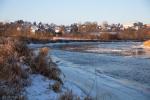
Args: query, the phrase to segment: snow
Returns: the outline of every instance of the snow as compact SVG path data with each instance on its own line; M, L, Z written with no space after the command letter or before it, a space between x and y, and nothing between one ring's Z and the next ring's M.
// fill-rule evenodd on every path
M25 88L25 95L26 95L28 100L58 100L58 99L60 95L61 94L62 94L67 91L72 91L73 94L80 97L82 99L86 96L85 94L79 87L72 83L67 80L63 80L64 82L63 86L62 87L62 91L60 93L56 93L52 90L51 86L56 82L53 80L51 80L46 77L43 76L39 74L32 74L30 75L31 85ZM52 46L51 42L50 44L42 45L44 44L29 44L28 46L31 48L35 49L34 52L36 56L38 53L38 49L42 47L48 46ZM26 65L25 68L27 67Z
M34 74L30 76L31 80L31 86L29 86L25 89L26 91L27 96L28 100L57 100L57 97L58 95L50 89L49 85L51 82L49 79L39 74L40 75L36 74Z
M31 85L25 88L25 94L27 95L27 99L30 100L58 100L60 94L64 93L66 91L72 91L73 93L74 94L81 97L82 98L86 97L85 96L85 95L81 89L75 85L67 81L65 81L63 87L62 86L62 91L60 93L56 93L51 89L51 85L53 85L55 81L54 80L50 80L47 78L39 74L32 74L30 75Z
M65 82L63 88L66 90L70 91L70 89L73 93L74 94L80 97L81 98L82 98L86 97L85 93L80 89L82 88L80 88L75 84L68 80L68 81Z

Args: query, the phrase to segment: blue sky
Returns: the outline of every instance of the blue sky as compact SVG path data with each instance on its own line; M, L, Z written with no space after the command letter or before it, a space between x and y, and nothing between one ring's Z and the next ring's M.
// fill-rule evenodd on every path
M110 23L119 23L117 22L124 23L136 21L142 21L145 23L150 23L150 0L0 0L0 20L3 21L12 21L22 19L28 21L35 21L39 22L40 21L46 23L53 23L51 22L58 24L70 24L75 22L96 21L100 23L104 21L108 21Z

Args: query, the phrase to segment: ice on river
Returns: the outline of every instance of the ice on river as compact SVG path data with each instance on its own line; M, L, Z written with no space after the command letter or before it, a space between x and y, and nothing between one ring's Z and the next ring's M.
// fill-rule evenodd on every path
M95 97L95 100L150 100L150 49L144 48L142 46L140 42L96 42L80 43L76 42L78 43L57 43L55 44L51 43L43 45L42 44L38 45L31 44L30 46L34 48L44 47L45 46L53 48L53 49L50 53L53 60L57 63L59 67L62 71L64 73L65 77L64 79L66 83L72 84L73 86L77 86L81 91L77 91L75 92L79 94L78 95L82 94L83 95L84 93L93 97Z

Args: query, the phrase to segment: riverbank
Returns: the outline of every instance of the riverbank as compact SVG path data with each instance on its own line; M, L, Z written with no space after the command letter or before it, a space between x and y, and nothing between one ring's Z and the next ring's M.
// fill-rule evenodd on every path
M108 40L94 39L78 39L68 38L70 39L63 37L56 37L56 39L55 37L51 38L48 38L44 39L46 38L39 39L41 38L28 37L18 36L20 37L16 36L10 36L8 37L16 38L20 38L22 40L28 42L26 43L40 44L55 43L64 43L79 42L131 42L129 41L136 42L142 42L146 41L146 39L144 40L135 40L131 39L119 40ZM55 38L54 40L53 38L54 38Z
M32 40L30 41L29 39L29 43L39 44L40 43L44 44L51 43L65 43L78 42L130 42L128 41L137 42L142 42L145 40L90 40L86 39L74 40L60 39L56 40L39 40L41 41L37 40Z
M63 75L56 63L54 63L49 54L51 52L49 48L44 47L40 48L36 48L36 50L34 50L28 47L26 41L24 41L14 38L10 38L2 37L0 43L0 94L0 99L5 100L34 100L39 100L43 99L43 100L47 99L56 100L71 100L76 99L81 100L85 99L86 100L91 100L91 98L86 95L79 87L63 80Z

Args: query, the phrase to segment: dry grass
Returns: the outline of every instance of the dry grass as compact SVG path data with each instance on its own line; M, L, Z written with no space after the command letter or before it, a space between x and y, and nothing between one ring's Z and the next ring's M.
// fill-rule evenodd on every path
M150 47L150 40L146 41L142 44L146 47Z
M31 72L41 74L51 79L57 80L57 82L53 85L53 89L56 93L57 92L61 90L61 84L63 83L60 77L60 75L61 71L58 68L56 64L51 61L53 60L48 61L48 53L49 49L47 48L41 48L38 55L37 56L33 54L31 50L27 47L26 42L22 41L18 40L20 39L5 38L1 38L0 41L0 97L3 96L17 96L21 95L22 91L25 86L29 84L29 82L28 77L30 73ZM23 66L24 64L28 66L29 71L23 68Z
M60 95L59 100L80 100L80 97L79 97L75 95L74 95L72 91L66 91L68 92L64 92L64 93Z
M39 54L43 56L47 56L49 51L49 48L47 47L42 47L44 48L40 48L40 53Z
M34 73L39 73L51 79L57 80L58 81L63 84L63 83L60 77L61 72L55 63L52 62L52 60L48 61L49 58L47 57L48 53L48 50L50 49L46 48L41 48L38 55L32 59L30 61L30 65L33 72Z
M0 95L6 95L4 96L12 95L17 96L15 95L20 95L21 92L24 86L26 86L28 83L29 82L27 78L29 73L25 71L22 67L22 64L24 64L20 62L22 57L25 58L27 57L30 51L26 46L27 45L23 42L19 42L19 40L10 38L1 38L0 45L0 77Z
M66 92L65 92L59 96L59 100L95 100L93 99L91 98L93 97L87 96L81 99L80 97L74 94L73 93L72 91L68 91Z
M27 47L24 47L24 45L18 44L16 44L16 41L10 39L6 39L2 45L1 43L0 52L0 69L1 67L0 74L0 79L6 80L10 82L18 81L22 79L27 79L27 73L24 71L23 70L20 63L20 57L25 56L26 56L27 51L28 53Z

